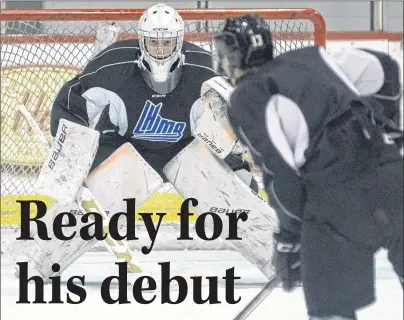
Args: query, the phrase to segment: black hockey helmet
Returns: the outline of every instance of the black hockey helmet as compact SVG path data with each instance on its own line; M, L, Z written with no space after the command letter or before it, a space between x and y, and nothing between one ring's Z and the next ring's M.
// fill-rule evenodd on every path
M217 53L219 60L223 59L223 56L226 56L231 67L243 69L247 69L261 65L273 59L273 47L270 29L268 23L259 16L255 14L249 14L239 17L226 19L225 25L222 31L214 35L214 40Z

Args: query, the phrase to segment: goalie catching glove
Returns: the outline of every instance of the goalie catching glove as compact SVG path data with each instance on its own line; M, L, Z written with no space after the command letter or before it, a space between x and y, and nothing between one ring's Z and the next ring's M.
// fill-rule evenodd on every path
M193 136L205 144L215 155L221 159L225 159L230 153L241 153L237 144L237 139L229 123L227 115L227 108L228 100L233 88L223 77L214 77L203 83L201 90L201 98L196 101L191 110L191 129Z
M218 76L210 79L204 82L201 89L201 97L193 105L191 111L191 132L195 138L205 144L212 153L219 158L224 160L241 179L254 190L258 190L252 177L248 163L243 158L245 149L238 140L233 131L228 120L227 111L228 102L230 95L234 88L230 84L225 78Z

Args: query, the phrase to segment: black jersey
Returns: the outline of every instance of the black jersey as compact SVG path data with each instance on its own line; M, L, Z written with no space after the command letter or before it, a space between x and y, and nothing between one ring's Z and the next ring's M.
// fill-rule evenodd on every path
M210 53L191 43L185 41L182 48L185 55L185 62L179 82L174 90L166 94L159 94L153 91L145 82L138 65L140 54L138 40L126 40L116 42L92 58L81 73L62 87L53 105L51 117L51 129L52 135L56 135L59 119L63 118L93 128L101 132L99 149L94 162L93 168L106 158L118 147L126 142L131 142L138 152L158 171L193 139L190 130L190 110L195 100L199 98L202 83L215 75L211 67L212 62Z
M258 72L243 77L231 96L229 112L229 118L238 137L250 147L255 159L269 176L275 176L274 183L271 187L284 207L290 214L298 216L302 214L305 198L305 188L315 185L330 185L353 177L370 165L370 159L376 158L379 153L378 143L383 144L377 128L372 124L379 113L376 106L370 106L371 101L362 99L353 85L324 50L319 47L308 47L281 55L261 67ZM396 160L400 159L398 152L393 152Z

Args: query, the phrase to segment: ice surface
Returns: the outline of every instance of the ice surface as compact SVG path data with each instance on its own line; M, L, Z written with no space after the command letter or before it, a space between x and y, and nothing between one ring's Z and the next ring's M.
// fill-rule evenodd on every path
M77 305L65 304L16 304L19 292L18 281L13 275L15 270L13 262L9 261L2 254L1 275L1 320L49 320L108 320L126 319L143 320L183 320L222 320L231 319L259 292L260 288L257 284L249 287L237 288L235 292L236 298L241 297L240 303L233 305L226 304L224 286L219 286L219 299L223 303L215 305L196 305L192 299L192 293L188 292L187 300L179 305L160 304L159 291L153 293L158 295L153 303L148 305L142 305L136 302L130 292L128 296L131 304L115 305L108 305L103 302L100 295L100 284L107 277L117 273L117 268L112 257L105 253L90 253L81 258L62 275L62 300L66 302L66 280L70 277L76 275L84 275L86 280L85 288L87 293L86 301ZM236 275L241 277L241 281L260 283L265 279L255 267L234 252L222 251L189 251L173 252L169 251L161 252L156 251L147 256L139 256L143 266L149 270L156 279L159 275L159 262L171 261L172 275L179 274L190 276L224 276L226 269L234 267ZM376 288L377 300L375 304L359 312L359 320L403 320L403 291L386 258L385 251L377 254L377 277ZM248 318L249 320L282 319L303 320L307 319L303 295L300 289L290 293L285 293L279 288L273 291L263 304ZM45 300L50 301L50 285L45 287ZM204 285L203 292L203 297L207 295L208 287ZM33 298L33 286L30 286L30 299ZM113 293L117 295L117 289L113 288ZM152 293L148 293L145 297L151 297ZM73 295L73 299L78 298Z

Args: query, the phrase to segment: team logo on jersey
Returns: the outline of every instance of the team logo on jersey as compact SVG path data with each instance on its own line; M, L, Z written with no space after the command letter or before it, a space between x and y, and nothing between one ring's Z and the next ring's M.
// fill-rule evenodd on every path
M160 115L160 111L162 107L162 103L155 105L151 101L147 100L144 107L139 119L134 129L132 138L153 141L178 142L182 137L186 126L186 122L179 122L163 118Z

